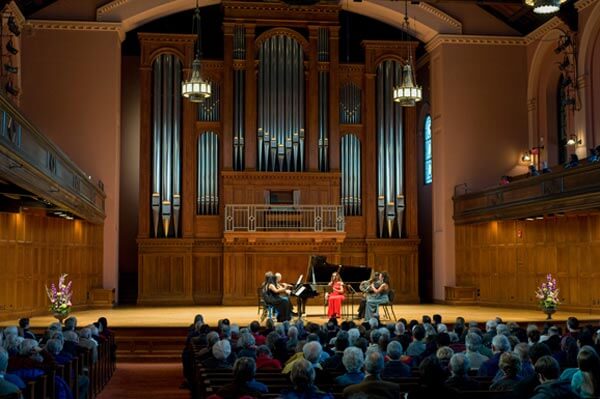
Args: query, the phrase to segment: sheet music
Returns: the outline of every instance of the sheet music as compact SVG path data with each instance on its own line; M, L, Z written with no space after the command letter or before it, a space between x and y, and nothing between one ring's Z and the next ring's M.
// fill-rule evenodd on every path
M301 274L298 279L295 285L296 286L300 285L302 281L303 277L303 275Z
M306 287L304 286L300 287L294 294L296 296L300 296L304 291Z

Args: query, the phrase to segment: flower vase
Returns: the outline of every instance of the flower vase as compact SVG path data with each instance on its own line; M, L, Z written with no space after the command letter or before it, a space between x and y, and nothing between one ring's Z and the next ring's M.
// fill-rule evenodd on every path
M556 308L554 307L547 307L542 309L544 310L543 311L547 316L546 320L552 320L552 314L554 314L556 312Z
M62 325L64 320L70 315L67 313L53 313L53 315L61 324Z

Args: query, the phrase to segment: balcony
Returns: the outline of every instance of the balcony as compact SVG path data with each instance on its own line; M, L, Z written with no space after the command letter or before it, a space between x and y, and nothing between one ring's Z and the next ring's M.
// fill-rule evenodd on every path
M252 204L225 205L225 229L224 236L226 241L230 242L236 239L243 238L253 243L257 238L270 239L312 239L316 242L333 239L337 242L342 242L345 238L346 234L344 230L345 220L342 206L336 205L274 205Z

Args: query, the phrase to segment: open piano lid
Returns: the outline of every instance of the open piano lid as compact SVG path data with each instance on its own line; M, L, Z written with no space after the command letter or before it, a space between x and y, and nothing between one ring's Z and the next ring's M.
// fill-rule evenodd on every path
M339 265L327 263L325 256L311 256L309 267L307 274L307 280L312 284L328 284L331 280L331 276L333 272L339 272L343 282L347 284L351 284L355 290L358 290L358 286L362 281L370 279L372 272L372 268L364 265Z

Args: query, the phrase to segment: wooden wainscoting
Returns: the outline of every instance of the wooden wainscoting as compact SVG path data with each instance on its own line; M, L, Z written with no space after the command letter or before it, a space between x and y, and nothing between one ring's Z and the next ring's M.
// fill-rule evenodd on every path
M192 252L193 240L189 239L138 239L138 304L175 304L180 305L193 303L192 286Z
M387 271L390 276L390 286L395 292L395 303L419 303L418 286L418 247L420 240L402 239L404 240L386 239L379 239L377 240L367 240L368 250L368 264L376 269L376 271Z
M25 316L47 313L48 307L45 286L57 281L60 273L67 273L69 280L73 281L73 306L82 306L88 304L88 294L93 288L102 288L102 260L103 226L80 220L68 220L56 217L47 217L44 213L22 212L20 213L0 213L0 257L2 278L0 280L0 320L12 319Z
M534 292L549 272L557 279L564 308L586 310L600 310L600 292L596 289L600 284L600 271L596 266L600 257L600 214L556 217L530 221L503 221L469 225L456 225L456 282L458 286L474 286L480 289L480 303L506 306L512 304L523 306L537 307L537 302Z

